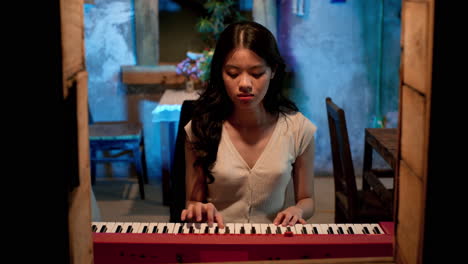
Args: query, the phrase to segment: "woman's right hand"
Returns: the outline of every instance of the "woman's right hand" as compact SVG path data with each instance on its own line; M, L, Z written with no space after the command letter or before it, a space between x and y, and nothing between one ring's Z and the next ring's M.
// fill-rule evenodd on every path
M187 208L182 211L181 216L181 220L184 221L202 222L207 222L210 227L215 222L217 223L219 228L224 228L224 223L222 215L220 214L212 203L204 203L193 201L189 201Z

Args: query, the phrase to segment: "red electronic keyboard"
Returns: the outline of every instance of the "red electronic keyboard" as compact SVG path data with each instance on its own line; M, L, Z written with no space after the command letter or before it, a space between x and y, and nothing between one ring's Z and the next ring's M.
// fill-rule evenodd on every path
M289 227L278 226L271 224L238 224L230 223L223 229L218 228L215 223L211 228L205 223L145 223L123 222L92 222L95 264L167 263L239 261L333 258L374 257L388 257L393 256L394 222L383 222L376 224L300 224Z

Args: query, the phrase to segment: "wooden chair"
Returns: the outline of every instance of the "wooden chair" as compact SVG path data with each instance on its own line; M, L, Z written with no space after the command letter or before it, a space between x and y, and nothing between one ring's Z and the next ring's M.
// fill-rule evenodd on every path
M172 196L170 203L170 222L181 222L180 217L182 211L185 207L186 197L185 182L185 146L186 134L184 128L185 125L191 120L194 106L194 100L185 100L182 105L181 110L175 146L173 163L171 172L170 183L170 192Z
M334 104L331 98L326 97L326 106L329 128L333 167L335 194L335 223L375 223L381 221L393 221L393 209L384 206L379 197L373 190L357 190L356 181L349 141L344 110Z
M141 123L136 123L123 121L109 122L93 122L92 116L89 114L89 132L90 150L91 172L91 181L94 186L96 179L96 163L119 162L129 162L135 165L137 172L140 196L143 201L145 199L144 184L148 182L148 177L146 171L146 167L144 145L143 129ZM114 155L98 157L98 152L106 153L111 151L115 153Z

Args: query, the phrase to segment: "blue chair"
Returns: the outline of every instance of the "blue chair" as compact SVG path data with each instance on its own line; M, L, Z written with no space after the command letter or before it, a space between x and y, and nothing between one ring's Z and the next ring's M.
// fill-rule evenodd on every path
M89 114L89 133L90 151L91 173L91 181L94 186L96 179L96 163L129 162L135 165L137 173L139 187L140 197L143 201L145 199L144 184L148 184L148 178L146 168L144 145L143 127L140 123L136 123L124 121L108 122L93 122L92 116ZM103 155L99 156L98 152L115 153L112 155Z

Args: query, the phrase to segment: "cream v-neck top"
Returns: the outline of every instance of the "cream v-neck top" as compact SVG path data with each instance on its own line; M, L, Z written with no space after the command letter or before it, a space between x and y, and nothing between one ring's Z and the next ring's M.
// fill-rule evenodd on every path
M208 202L212 203L223 216L225 223L271 223L280 211L294 204L294 195L286 192L293 192L292 183L292 173L293 165L297 157L301 155L314 137L316 126L301 113L297 113L286 115L281 115L267 144L253 167L250 168L235 147L223 125L221 138L218 149L217 159L212 171L215 180L212 184L208 184ZM189 140L193 139L190 121L185 127Z

